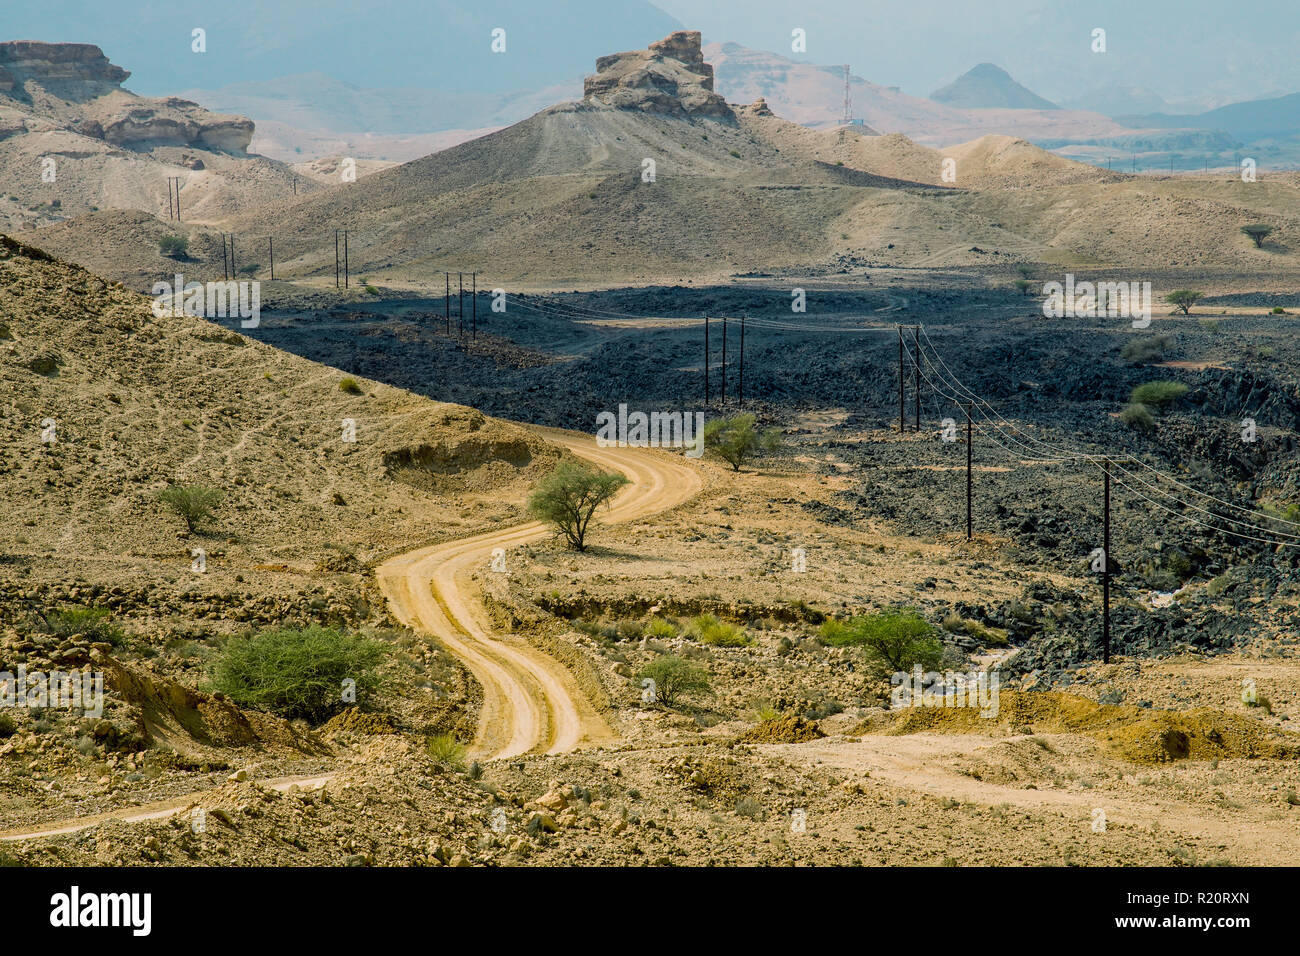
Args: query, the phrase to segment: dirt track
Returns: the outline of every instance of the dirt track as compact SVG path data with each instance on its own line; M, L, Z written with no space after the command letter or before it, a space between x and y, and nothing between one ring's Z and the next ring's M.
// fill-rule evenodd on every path
M512 547L544 537L549 529L537 521L410 552L383 563L375 573L399 620L437 636L450 651L461 658L484 687L484 702L471 752L479 758L508 757L532 751L557 753L616 738L616 734L580 691L570 673L561 664L524 643L494 635L468 576L472 569L487 570L493 549ZM703 483L696 468L681 457L646 449L598 448L591 436L553 429L538 429L543 437L603 467L623 472L631 481L599 518L607 522L626 521L680 505L699 491ZM133 822L164 818L185 811L202 797L201 791L153 803L70 820L53 821L34 829L0 834L2 841L24 840L74 832L111 819ZM275 789L322 786L335 775L327 773L262 781L263 785Z
M484 688L484 700L471 753L480 758L509 757L532 751L558 753L617 737L614 731L586 699L565 667L525 643L494 635L468 578L472 569L487 571L494 549L504 548L508 568L510 548L545 537L549 532L541 522L532 522L414 551L389 560L377 568L377 578L399 621L434 635L469 668ZM703 485L698 472L682 458L643 449L599 448L591 437L553 429L538 429L546 439L605 468L623 472L631 481L600 519L617 523L674 507L691 498Z

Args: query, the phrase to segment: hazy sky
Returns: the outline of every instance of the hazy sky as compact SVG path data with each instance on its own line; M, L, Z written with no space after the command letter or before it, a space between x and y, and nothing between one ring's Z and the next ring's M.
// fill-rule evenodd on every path
M575 80L593 69L596 55L644 46L680 24L702 30L708 40L731 41L823 65L847 63L863 78L924 97L981 61L995 62L1040 95L1065 103L1087 91L1114 85L1147 88L1187 109L1300 91L1300 0L750 0L33 0L0 0L0 39L77 40L99 44L111 58L134 73L129 88L151 95L320 71L346 83L367 87L413 86L427 89L478 92L536 89ZM497 25L510 31L509 56L492 55L487 34ZM191 55L188 33L196 25L208 29L208 55ZM790 33L797 26L807 31L807 53L791 52ZM1107 52L1091 52L1093 28L1106 29Z
M901 86L908 93L925 96L981 61L994 62L1040 94L1060 101L1085 90L1112 84L1147 87L1173 100L1206 100L1209 104L1300 91L1300 0L970 0L654 0L658 6L713 40L729 40L790 55L790 30L798 25L808 32L808 60L820 63L850 63L855 74L880 84ZM1091 52L1093 28L1106 29L1107 53Z

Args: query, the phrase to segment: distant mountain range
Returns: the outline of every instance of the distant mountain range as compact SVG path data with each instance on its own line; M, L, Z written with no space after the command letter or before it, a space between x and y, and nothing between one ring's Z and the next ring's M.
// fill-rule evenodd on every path
M964 74L952 83L932 93L929 99L954 107L971 109L994 108L1054 110L1059 109L1057 105L1039 96L1014 80L1006 71L991 63L981 63Z

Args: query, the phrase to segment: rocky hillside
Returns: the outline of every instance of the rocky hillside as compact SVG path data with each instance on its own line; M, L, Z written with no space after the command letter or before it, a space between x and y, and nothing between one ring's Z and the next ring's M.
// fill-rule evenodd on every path
M98 208L129 208L167 216L169 178L180 178L182 216L194 220L252 205L293 191L293 173L284 165L246 154L255 125L245 117L211 112L195 103L175 97L151 98L138 96L121 87L131 74L108 60L98 46L88 44L19 41L0 43L0 176L6 184L0 202L0 228L33 228ZM316 183L302 182L299 189L317 189Z
M357 562L416 542L457 535L491 520L517 516L526 488L557 461L558 452L531 434L463 407L443 405L291 356L238 334L238 319L216 324L192 317L156 317L150 300L0 236L0 441L13 452L0 467L0 489L10 506L0 539L0 579L74 576L155 578L182 582L187 590L205 590L247 579L240 591L270 586L272 566L288 578L340 560ZM194 534L157 496L172 482L217 488L221 503ZM205 574L189 573L191 551L198 546L209 555Z

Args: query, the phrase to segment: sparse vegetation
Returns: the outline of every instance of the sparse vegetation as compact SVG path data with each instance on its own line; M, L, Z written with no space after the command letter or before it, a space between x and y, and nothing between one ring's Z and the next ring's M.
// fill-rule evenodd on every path
M239 705L274 713L288 719L301 718L314 723L327 718L345 704L344 688L354 691L356 703L370 702L381 684L377 669L386 656L386 647L376 639L336 629L312 626L304 628L273 628L254 635L237 636L229 639L216 655L212 670L212 686Z
M1185 384L1173 381L1152 381L1135 387L1130 396L1131 403L1141 405L1151 409L1163 411L1178 401L1186 395L1189 389Z
M439 734L428 738L426 744L426 752L435 762L455 768L464 767L467 748L450 734Z
M628 480L623 474L606 472L580 463L564 462L541 482L528 501L528 511L534 517L551 525L563 536L571 547L580 552L586 550L586 537L590 522L597 508L609 502Z
M756 417L751 414L742 414L725 418L715 419L707 423L704 430L704 441L706 449L729 463L738 472L744 463L761 452L772 452L780 446L780 431L775 429L756 430Z
M1166 335L1136 337L1129 340L1121 350L1121 357L1125 360L1135 364L1144 364L1163 360L1165 353L1172 341L1171 337Z
M692 619L688 632L702 643L708 645L734 647L747 645L752 642L743 629L732 623L720 621L715 615L704 614Z
M171 235L159 238L159 252L163 256L179 260L188 259L188 238L180 236Z
M1252 240L1256 248L1261 248L1265 239L1275 231L1273 226L1260 223L1255 224L1249 224L1241 227L1241 232Z
M645 665L636 675L637 683L647 678L654 681L657 699L667 707L674 707L682 697L690 695L702 695L712 692L707 673L703 668L675 655L663 655Z
M158 499L173 509L185 522L187 531L192 534L196 532L200 524L209 520L220 503L223 496L220 490L209 486L198 484L173 484L158 493Z
M1176 310L1181 311L1184 315L1188 315L1192 306L1203 298L1204 294L1198 291L1190 290L1176 290L1167 294L1164 298L1167 303L1174 306Z
M108 609L93 607L82 607L64 606L44 616L45 627L51 634L62 637L81 635L91 641L111 644L115 647L121 647L126 641L121 627L114 622Z
M943 656L943 648L932 626L914 610L887 609L878 613L856 616L846 621L832 619L824 622L818 633L824 642L833 646L863 647L869 665L880 675L909 670L917 664L928 670L939 667Z
M353 395L358 395L363 394L363 390L354 377L346 377L339 381L339 388L342 392Z
M1120 420L1131 428L1141 431L1151 431L1155 426L1155 419L1150 409L1145 404L1134 402L1127 405L1120 414Z

